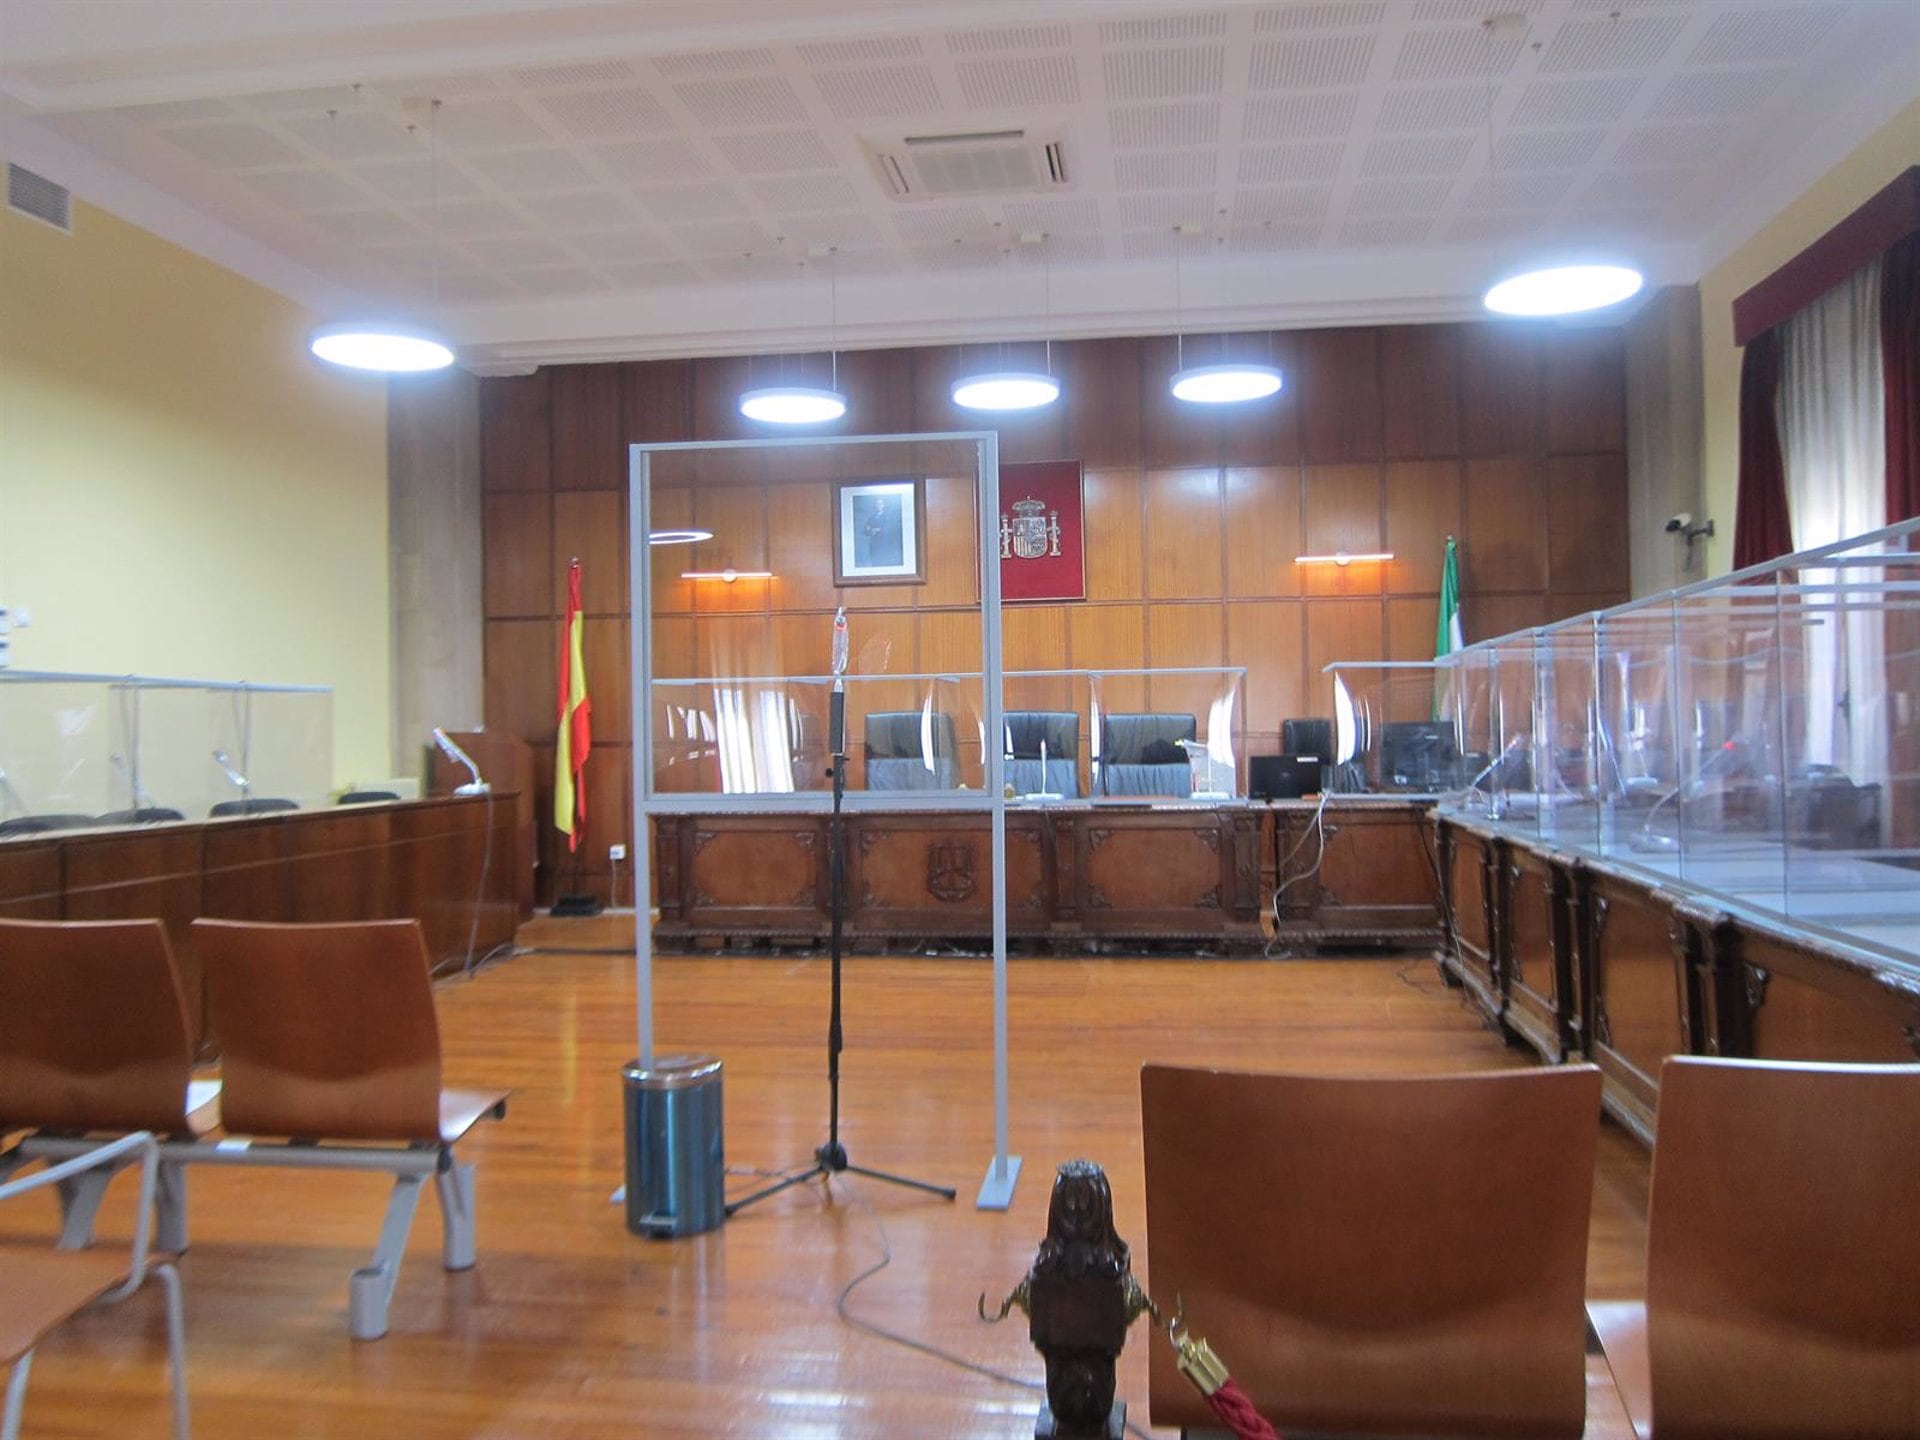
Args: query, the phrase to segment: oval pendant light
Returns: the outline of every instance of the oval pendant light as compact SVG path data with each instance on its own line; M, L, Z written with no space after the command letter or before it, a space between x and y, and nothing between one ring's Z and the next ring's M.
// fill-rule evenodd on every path
M1638 293L1645 281L1639 270L1616 264L1579 264L1535 269L1511 277L1492 286L1482 299L1486 308L1499 314L1539 317L1584 313L1620 303Z
M1191 403L1214 404L1242 402L1271 396L1282 388L1283 378L1278 368L1256 363L1232 362L1186 368L1176 373L1169 384L1174 398Z
M999 412L1018 411L1038 408L1054 402L1062 392L1059 381L1050 375L1033 372L1009 372L974 373L954 381L950 392L953 403L967 409Z
M320 326L311 333L309 340L310 353L323 360L343 367L374 372L409 373L440 370L454 363L455 353L450 343L428 329L384 322L343 322Z
M824 423L842 417L847 411L846 397L836 390L791 386L779 386L744 391L739 398L739 409L742 416L766 423L787 425Z

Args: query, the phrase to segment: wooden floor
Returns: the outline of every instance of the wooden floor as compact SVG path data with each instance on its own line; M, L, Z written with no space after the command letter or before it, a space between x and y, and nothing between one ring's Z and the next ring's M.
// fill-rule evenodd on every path
M620 1064L634 1053L631 961L612 954L527 954L439 990L449 1081L514 1086L508 1121L478 1132L480 1266L465 1275L441 1271L433 1201L424 1203L383 1342L351 1343L345 1330L346 1277L371 1251L387 1188L379 1178L202 1169L192 1174L194 1247L184 1261L195 1432L203 1440L489 1437L1028 1437L1037 1396L849 1329L834 1313L840 1289L891 1251L892 1263L852 1296L855 1315L1034 1381L1041 1370L1018 1322L988 1329L973 1316L977 1294L1002 1295L1025 1271L1041 1233L1053 1166L1082 1155L1104 1163L1113 1179L1118 1223L1148 1284L1136 1073L1145 1060L1347 1072L1483 1068L1526 1063L1486 1031L1424 961L1228 962L1029 959L1012 966L1012 1135L1027 1167L1011 1214L979 1213L971 1203L992 1149L990 965L978 960L885 959L849 962L843 1135L855 1162L958 1186L957 1205L858 1179L794 1189L701 1238L666 1243L631 1237L608 1198L622 1171ZM661 1033L666 1045L714 1052L725 1059L728 1163L739 1168L788 1168L807 1161L824 1132L825 961L766 958L663 959L655 969ZM27 1399L26 1437L163 1436L168 1428L158 1294L90 1314L44 1347ZM1646 1156L1634 1142L1607 1126L1595 1194L1589 1288L1595 1296L1636 1293L1644 1245ZM1121 1368L1121 1391L1145 1424L1147 1333L1137 1328ZM1610 1396L1592 1388L1589 1436L1630 1435ZM46 1224L51 1214L24 1208L0 1219L9 1232Z

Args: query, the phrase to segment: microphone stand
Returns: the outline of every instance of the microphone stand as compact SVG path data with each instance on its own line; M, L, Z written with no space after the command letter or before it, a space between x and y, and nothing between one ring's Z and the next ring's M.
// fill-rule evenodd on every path
M844 772L846 763L844 687L837 668L829 715L832 808L829 829L830 956L831 992L827 1047L829 1091L829 1136L814 1152L813 1165L726 1205L725 1214L730 1218L744 1208L802 1183L846 1172L955 1200L956 1189L852 1164L840 1136L840 1059L844 1046L842 1019L842 977L845 876Z

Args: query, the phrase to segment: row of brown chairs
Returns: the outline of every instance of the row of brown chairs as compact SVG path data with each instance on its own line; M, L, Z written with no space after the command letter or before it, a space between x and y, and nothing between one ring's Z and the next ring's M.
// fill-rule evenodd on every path
M352 1275L348 1326L357 1339L383 1336L398 1267L425 1180L434 1179L442 1210L445 1267L458 1271L474 1264L474 1167L455 1158L454 1147L483 1117L504 1115L504 1092L445 1089L425 940L415 920L326 925L280 925L198 920L189 933L222 1052L218 1082L195 1081L188 1013L174 956L159 920L93 922L0 921L0 1135L26 1131L0 1158L0 1178L27 1159L64 1160L98 1146L101 1137L148 1130L158 1137L156 1247L178 1253L187 1244L185 1167L197 1164L375 1171L394 1176L388 1211L371 1263ZM87 1244L111 1170L101 1170L62 1190L65 1246Z
M1579 1437L1586 1422L1585 1346L1591 1322L1639 1440L1913 1440L1920 1435L1920 1066L1806 1065L1672 1058L1663 1067L1652 1174L1645 1301L1584 1303L1601 1081L1593 1066L1434 1077L1339 1079L1147 1067L1141 1075L1152 1290L1181 1298L1193 1332L1208 1335L1258 1408L1286 1433ZM1151 1359L1151 1413L1156 1426L1216 1424L1162 1345Z

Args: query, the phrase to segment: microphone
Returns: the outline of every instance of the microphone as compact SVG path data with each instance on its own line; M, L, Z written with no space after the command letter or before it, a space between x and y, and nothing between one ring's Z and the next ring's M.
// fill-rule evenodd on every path
M131 766L123 755L114 752L109 758L111 764L127 778L136 810L153 807L153 797L140 782L137 771ZM0 781L4 781L4 776L0 774Z
M1630 842L1633 849L1645 852L1671 853L1680 850L1679 837L1654 832L1652 826L1661 809L1677 799L1684 801L1698 795L1707 783L1735 772L1745 764L1745 750L1741 741L1735 737L1728 739L1701 764L1695 776L1684 784L1669 788L1650 808L1640 828Z
M1523 734L1516 734L1510 738L1504 747L1479 771L1472 778L1463 789L1463 796L1470 796L1478 792L1481 783L1489 778L1507 759L1524 745L1527 737ZM1497 819L1500 809L1499 797L1489 796L1490 814Z
M453 792L456 796L485 794L490 792L490 785L482 779L475 762L441 727L433 727L432 735L438 748L451 760L465 767L472 777L470 781L456 786Z
M828 752L837 762L844 762L846 747L844 674L849 660L848 626L845 609L843 605L837 609L833 624L831 647L831 670L834 678L830 694ZM835 774L839 774L842 764L836 763Z
M211 753L216 765L221 769L227 780L244 794L251 788L247 776L233 768L228 752L222 749L215 749Z

